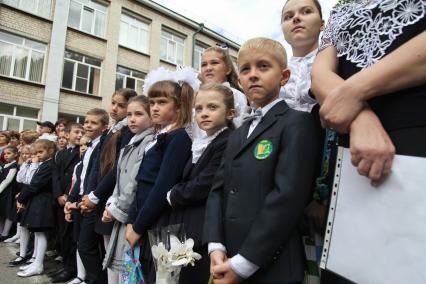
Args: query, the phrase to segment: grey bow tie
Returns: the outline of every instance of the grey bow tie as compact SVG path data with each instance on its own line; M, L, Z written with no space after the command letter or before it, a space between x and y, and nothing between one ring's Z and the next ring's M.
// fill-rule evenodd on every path
M250 122L254 120L260 120L262 117L262 112L261 108L257 108L256 110L251 112L251 113L244 116L243 118L243 122L249 121Z

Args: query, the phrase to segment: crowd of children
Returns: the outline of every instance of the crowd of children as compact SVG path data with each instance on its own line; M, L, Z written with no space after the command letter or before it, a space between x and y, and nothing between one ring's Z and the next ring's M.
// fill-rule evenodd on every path
M217 46L206 49L202 55L200 75L190 68L179 67L175 72L160 68L150 72L145 79L144 95L129 89L117 90L112 97L110 112L97 108L87 111L83 125L59 120L55 125L49 121L39 122L39 132L0 131L0 241L19 244L18 257L10 261L9 266L19 266L18 277L28 277L44 273L44 259L49 246L56 251L59 268L48 273L53 283L123 283L124 251L140 246L140 257L145 283L155 283L156 276L148 230L183 223L185 236L194 240L194 251L203 256L194 265L181 268L179 283L212 283L316 283L348 283L346 279L318 269L318 259L313 259L316 275L307 263L303 241L316 235L314 240L321 240L326 220L333 155L336 143L351 148L352 163L377 186L390 173L394 153L426 157L425 76L425 5L412 5L409 17L397 14L413 1L357 1L334 8L326 28L322 19L321 6L317 0L287 0L283 7L281 21L283 34L294 55L287 61L286 51L279 42L265 38L250 39L243 44L238 53L238 72L234 67L226 48ZM373 29L365 28L376 16L397 26L389 36L384 23ZM377 52L371 53L373 41ZM323 37L319 46L319 35L323 31Z

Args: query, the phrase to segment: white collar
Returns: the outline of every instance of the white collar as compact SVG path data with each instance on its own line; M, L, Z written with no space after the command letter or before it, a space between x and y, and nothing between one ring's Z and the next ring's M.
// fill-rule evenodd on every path
M283 101L283 99L282 98L278 98L276 99L270 103L266 105L260 109L262 113L262 117L264 117L271 108L281 101ZM251 110L254 111L256 110Z

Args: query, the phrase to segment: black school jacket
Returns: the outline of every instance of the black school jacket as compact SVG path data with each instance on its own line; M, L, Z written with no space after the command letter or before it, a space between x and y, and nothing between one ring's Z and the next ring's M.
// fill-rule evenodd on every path
M226 129L215 138L207 147L195 165L192 162L192 155L189 159L184 170L182 181L171 188L170 197L170 201L173 208L170 219L170 224L184 224L184 228L187 238L194 239L196 248L202 245L202 236L206 203L213 181L215 175L220 164L226 145L231 130Z
M278 103L270 109L247 139L249 123L245 123L230 135L224 157L216 176L207 203L204 236L204 242L218 242L225 245L228 257L239 254L260 267L258 271L243 283L284 283L301 281L303 277L305 258L298 225L312 188L320 156L320 150L317 144L318 130L310 114L290 109L284 101Z
M65 149L62 150L57 153L53 162L52 173L52 182L53 198L56 200L58 197L69 193L72 179L73 171L75 166L80 160L79 146L74 146L73 150Z

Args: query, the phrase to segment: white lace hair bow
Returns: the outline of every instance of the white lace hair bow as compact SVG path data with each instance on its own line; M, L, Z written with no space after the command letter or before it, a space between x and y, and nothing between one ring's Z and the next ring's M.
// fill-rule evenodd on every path
M147 95L149 90L154 83L161 81L172 81L177 83L182 86L183 81L190 85L195 92L197 92L201 83L199 79L198 80L198 75L197 71L190 67L177 66L176 71L171 71L163 67L160 67L154 70L150 71L145 79L143 87L143 92Z

